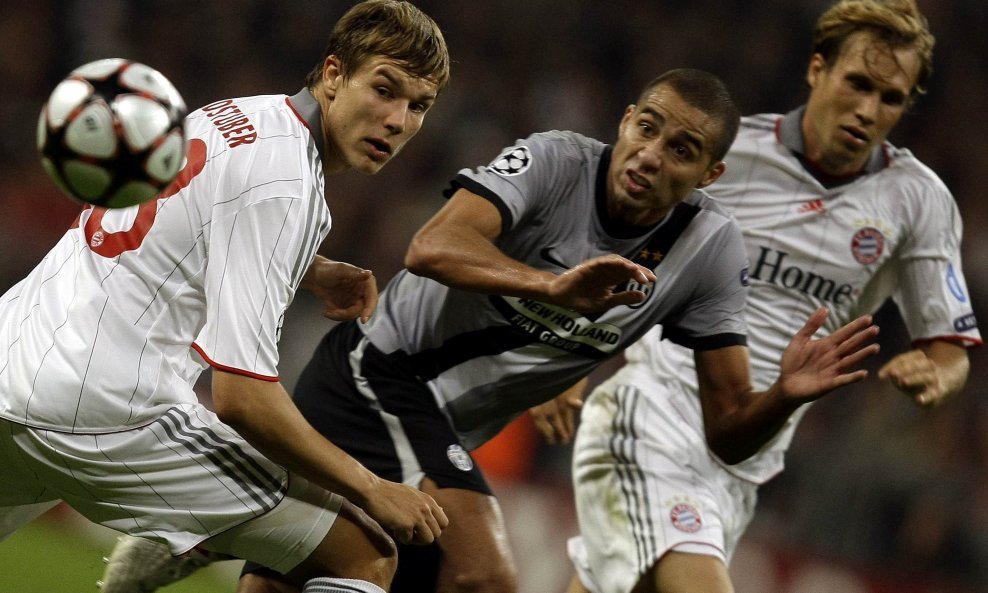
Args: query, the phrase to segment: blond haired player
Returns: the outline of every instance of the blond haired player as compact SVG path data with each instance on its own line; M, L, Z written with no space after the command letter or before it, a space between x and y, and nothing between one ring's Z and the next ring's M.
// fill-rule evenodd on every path
M938 177L906 150L892 146L884 139L923 89L930 74L933 38L912 0L844 0L819 17L806 78L810 91L807 104L785 115L765 114L744 118L738 138L726 158L726 173L707 189L739 221L748 252L751 284L747 305L753 388L762 390L776 380L787 339L808 313L823 305L834 312L823 329L828 332L858 315L873 312L890 297L896 302L913 341L911 348L890 360L878 373L922 406L936 406L963 387L969 370L965 347L981 344L960 264L961 223L952 196ZM751 419L761 427L742 438L716 439L717 426L757 402L715 400L702 376L710 369L709 354L677 347L655 330L626 351L627 364L587 398L575 443L574 480L581 536L569 542L579 575L570 590L600 593L688 592L725 593L733 590L726 568L741 536L753 516L758 486L783 470L783 455L807 406L776 406ZM541 417L559 412L549 407L534 412Z
M438 26L412 5L391 0L369 0L353 7L334 27L326 54L300 93L217 100L188 116L188 160L177 182L150 203L118 211L87 208L41 263L0 299L0 508L1 538L53 500L63 500L90 520L125 533L166 543L175 555L195 547L254 560L279 570L287 581L306 592L379 592L389 588L396 564L394 544L381 525L402 541L432 542L448 523L434 499L413 488L380 479L315 431L303 418L277 379L278 339L284 314L299 286L309 285L327 301L327 314L336 319L368 318L377 300L376 285L370 272L314 257L330 227L323 177L351 169L370 175L380 170L416 133L448 77L449 58ZM211 367L215 414L199 403L192 386L205 366Z

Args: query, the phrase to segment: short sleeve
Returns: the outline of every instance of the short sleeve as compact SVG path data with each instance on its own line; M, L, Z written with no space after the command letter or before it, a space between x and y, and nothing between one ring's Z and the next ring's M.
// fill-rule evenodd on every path
M898 284L893 297L913 341L923 341L938 338L952 340L964 345L982 344L962 266L960 248L962 233L962 222L955 203L946 188L935 186L923 197L924 215L912 218L923 222L912 226L910 235L904 243L898 262Z
M299 282L314 254L313 246L305 244L303 237L312 235L306 231L306 201L296 197L280 197L254 202L237 211L214 217L209 250L205 287L207 310L206 323L196 340L196 348L209 364L220 369L272 381L277 380L278 342L285 312L293 297Z
M748 262L740 230L732 220L720 228L715 236L706 243L703 250L691 264L694 270L697 281L694 291L681 312L663 322L663 338L694 350L708 350L734 345L747 345L747 331L744 314L748 283Z
M458 188L464 188L492 202L502 214L502 232L510 230L544 206L545 197L552 195L556 180L561 178L561 168L573 163L572 159L560 158L561 143L550 139L544 133L537 133L516 142L503 150L487 165L471 169L462 169L452 181L451 187L443 194L450 198Z

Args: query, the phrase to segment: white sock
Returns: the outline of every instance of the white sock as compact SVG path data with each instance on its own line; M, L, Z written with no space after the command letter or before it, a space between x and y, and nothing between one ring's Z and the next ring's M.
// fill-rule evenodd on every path
M360 580L324 577L308 580L302 589L302 593L386 593L383 589L369 582Z

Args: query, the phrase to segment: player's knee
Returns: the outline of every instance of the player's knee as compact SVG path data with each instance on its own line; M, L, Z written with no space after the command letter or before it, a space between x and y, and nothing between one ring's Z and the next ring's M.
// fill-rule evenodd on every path
M258 573L245 573L239 579L238 584L237 593L292 593L298 590L297 586L291 583L287 583L277 579L272 574Z
M388 590L397 570L398 562L398 557L395 545L391 538L385 536L381 538L371 537L373 552L356 557L339 573L348 577L373 583L383 589Z
M372 578L364 579L376 583L386 583L380 587L387 589L395 575L398 564L398 553L396 545L392 538L385 533L381 528L374 524L373 528L365 531L376 556L367 566Z
M450 576L450 580L454 586L455 593L516 593L518 589L517 573L512 566L501 564L491 566L478 566L460 570Z
M374 578L371 582L376 582L385 583L380 587L387 589L393 579L397 569L398 561L397 551L393 543L389 538L390 548L388 553L383 555L371 564L371 568L374 572Z

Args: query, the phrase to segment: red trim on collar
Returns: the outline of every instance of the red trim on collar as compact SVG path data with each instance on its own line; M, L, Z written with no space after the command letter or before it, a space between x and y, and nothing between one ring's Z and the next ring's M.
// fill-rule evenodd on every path
M308 123L302 116L294 106L291 102L290 97L285 98L286 103L295 115L299 120L311 133L312 131Z

